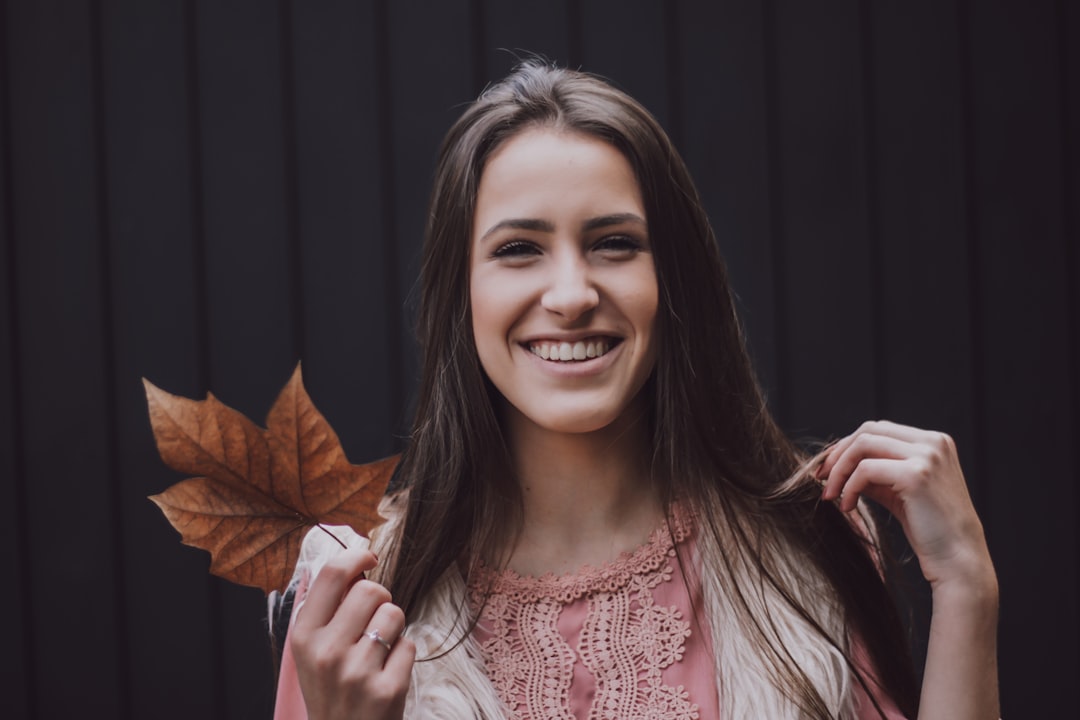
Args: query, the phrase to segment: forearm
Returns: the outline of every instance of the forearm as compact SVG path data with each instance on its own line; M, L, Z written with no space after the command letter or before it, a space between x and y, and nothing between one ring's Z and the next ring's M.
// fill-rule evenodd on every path
M988 559L984 568L972 578L933 586L933 609L919 715L919 720L998 720L1000 713L997 660L998 584Z

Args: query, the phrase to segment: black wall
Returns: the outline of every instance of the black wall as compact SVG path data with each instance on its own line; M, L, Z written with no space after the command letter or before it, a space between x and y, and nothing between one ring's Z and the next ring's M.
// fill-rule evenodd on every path
M301 357L309 390L358 463L399 448L416 371L408 312L433 158L439 138L466 102L513 64L508 49L523 48L610 77L656 112L687 157L730 263L756 360L778 416L796 437L834 437L875 416L937 428L956 437L1002 584L1001 657L1005 717L1044 717L1073 706L1080 661L1077 615L1080 280L1080 5L1066 0L737 0L666 3L622 0L381 2L331 1L5 0L0 8L0 562L7 572L0 613L6 619L0 661L6 718L256 718L268 716L272 683L260 592L213 580L205 553L184 547L146 497L180 479L156 458L139 377L193 398L209 390L259 421Z

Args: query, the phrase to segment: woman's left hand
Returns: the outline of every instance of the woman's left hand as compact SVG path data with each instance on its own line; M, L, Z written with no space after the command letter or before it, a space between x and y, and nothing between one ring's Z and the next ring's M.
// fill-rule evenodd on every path
M898 519L919 561L923 574L935 589L942 584L957 582L965 584L993 581L994 576L982 526L973 506L958 459L953 440L944 433L928 431L884 421L864 423L857 431L839 441L826 452L824 461L815 476L824 481L823 500L839 500L840 509L846 512L854 510L861 495L879 503Z

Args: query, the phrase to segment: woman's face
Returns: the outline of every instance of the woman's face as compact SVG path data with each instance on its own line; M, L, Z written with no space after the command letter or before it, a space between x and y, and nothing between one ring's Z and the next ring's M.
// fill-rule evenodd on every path
M584 134L546 129L528 129L504 142L489 159L480 179L471 240L470 287L473 332L480 361L487 375L519 418L553 432L587 433L610 425L628 409L652 370L655 360L654 327L658 301L658 288L640 188L628 160L610 144Z

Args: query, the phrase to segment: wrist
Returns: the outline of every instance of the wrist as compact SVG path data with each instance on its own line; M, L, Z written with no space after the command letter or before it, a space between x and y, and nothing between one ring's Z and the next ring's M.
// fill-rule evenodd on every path
M999 602L999 587L996 573L988 556L981 558L973 558L956 564L954 572L943 574L931 581L931 590L935 609L942 604L953 606L963 606L970 611L981 609L993 611L996 616Z
M925 564L923 570L936 596L940 587L944 594L972 594L977 597L997 596L997 579L982 526L976 519L973 526L953 541L950 548L942 552L940 556Z

